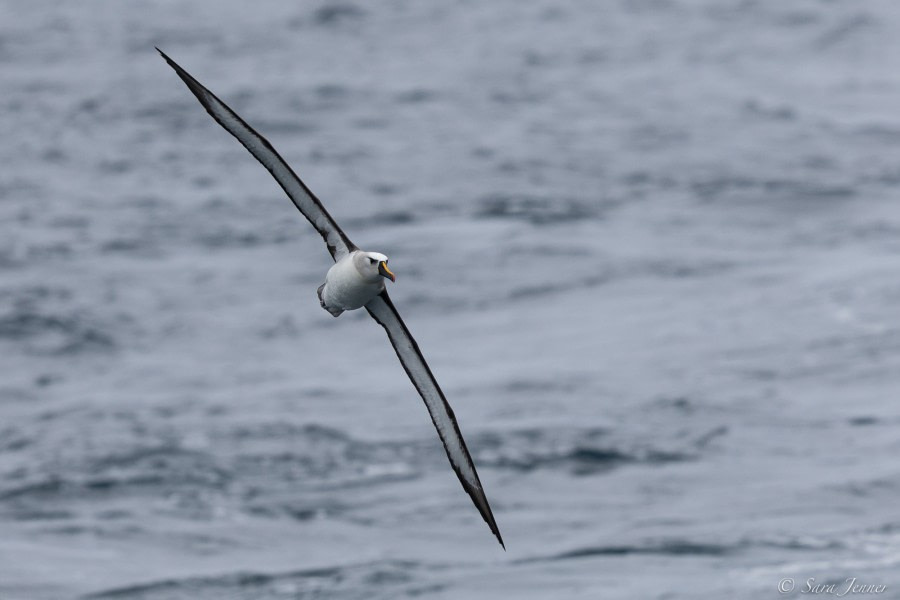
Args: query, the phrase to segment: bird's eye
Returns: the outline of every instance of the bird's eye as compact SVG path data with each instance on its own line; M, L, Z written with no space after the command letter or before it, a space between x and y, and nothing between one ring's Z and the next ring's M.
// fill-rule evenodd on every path
M369 257L368 259L370 263L371 264L375 264L375 262L376 262L374 258Z

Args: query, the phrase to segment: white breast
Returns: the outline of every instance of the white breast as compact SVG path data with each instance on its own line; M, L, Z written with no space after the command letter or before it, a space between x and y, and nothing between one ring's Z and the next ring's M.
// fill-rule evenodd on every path
M352 310L360 308L381 292L384 287L383 279L373 282L366 281L357 270L351 254L336 262L329 270L326 276L326 282L323 291L323 298L326 306L346 310Z

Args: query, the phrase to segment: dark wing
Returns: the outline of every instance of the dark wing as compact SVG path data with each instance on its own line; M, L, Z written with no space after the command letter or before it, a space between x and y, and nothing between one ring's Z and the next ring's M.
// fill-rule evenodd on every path
M465 490L469 494L480 513L504 548L504 544L478 476L474 465L460 431L454 414L423 356L416 342L400 317L385 290L365 306L370 315L384 328L398 356L403 367L424 401L427 407L452 466Z
M165 54L157 48L162 56L184 82L208 112L221 126L235 137L273 176L299 210L314 227L324 239L335 262L358 248L347 237L314 194L310 191L268 141L251 127L223 102Z

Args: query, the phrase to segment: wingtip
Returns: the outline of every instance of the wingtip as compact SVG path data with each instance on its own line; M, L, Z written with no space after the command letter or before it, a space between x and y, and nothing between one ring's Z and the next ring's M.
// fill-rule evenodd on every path
M475 502L475 504L492 533L494 534L504 551L506 551L506 547L495 519L482 489L478 488L479 493L473 493L474 490L466 489Z
M208 96L215 96L207 89L170 57L157 47L155 48L166 62L176 73L188 87L210 114L213 114L210 107Z
M164 52L158 47L154 46L154 47L160 55L166 62L170 66L178 72L179 68L177 64Z
M500 533L499 527L497 524L487 499L482 489L464 484L464 489L469 495L487 525L505 551L505 544Z
M493 514L492 516L491 522L488 522L492 532L495 536L504 551L506 551L506 548L498 527L493 519Z

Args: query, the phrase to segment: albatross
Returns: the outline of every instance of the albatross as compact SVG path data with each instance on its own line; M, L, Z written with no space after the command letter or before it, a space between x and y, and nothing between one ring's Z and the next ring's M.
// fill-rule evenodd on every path
M385 280L395 281L395 276L388 266L389 258L382 253L363 251L352 242L317 198L278 153L268 140L249 125L228 106L162 51L156 48L214 120L239 141L272 175L301 213L322 237L334 261L317 293L321 307L336 318L345 311L363 308L383 327L405 371L425 403L452 467L463 487L503 548L505 546L473 462L453 412L415 340L401 318L387 292Z

